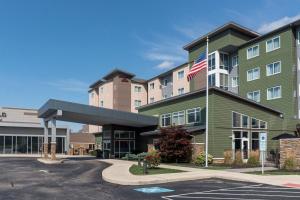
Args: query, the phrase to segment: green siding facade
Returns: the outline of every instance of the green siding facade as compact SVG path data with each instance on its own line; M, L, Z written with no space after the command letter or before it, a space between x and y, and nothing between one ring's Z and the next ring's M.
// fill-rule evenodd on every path
M284 127L288 129L288 121L297 117L297 97L293 95L297 90L297 80L295 52L295 42L293 32L291 28L289 28L269 36L261 40L249 44L238 51L239 59L240 95L246 97L248 92L260 90L260 103L273 107L283 112L286 120ZM281 85L282 97L278 99L267 100L267 88ZM277 61L281 61L281 73L269 76L266 75L266 65ZM276 36L280 36L280 48L271 52L266 52L266 41ZM247 81L247 71L256 67L260 67L260 78L252 81ZM247 48L257 44L259 45L259 56L247 60Z
M232 149L232 142L231 137L234 130L241 130L232 128L232 111L234 111L268 122L268 151L277 148L277 143L270 139L273 137L282 133L282 126L283 120L279 117L280 114L263 109L253 104L242 101L230 96L214 90L215 91L210 91L209 100L209 123L208 128L209 140L209 153L213 155L216 158L223 158L223 151ZM175 100L157 104L158 105L148 106L139 110L139 113L154 116L160 116L163 114L171 113L188 109L197 107L201 107L201 123L205 125L205 92L200 92L193 95L185 97ZM196 142L201 143L205 143L205 136L204 132L196 134ZM251 131L249 128L247 131Z

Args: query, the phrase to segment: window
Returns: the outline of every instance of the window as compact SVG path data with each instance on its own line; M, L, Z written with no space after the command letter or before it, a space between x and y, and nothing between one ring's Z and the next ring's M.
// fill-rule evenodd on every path
M136 108L137 107L140 107L141 105L141 100L135 100L134 104Z
M185 118L184 111L179 111L181 112L175 112L173 113L172 122L174 125L181 125L185 124Z
M172 125L171 124L171 114L163 114L161 117L161 126L164 127Z
M179 88L178 91L178 95L180 95L184 94L184 88Z
M251 141L252 146L252 150L255 151L255 150L259 150L259 132L252 132L251 138L252 142Z
M182 70L183 71L179 71L177 75L178 79L183 79L184 77L184 71Z
M242 115L242 127L245 128L249 128L249 117L246 115Z
M247 81L252 81L260 78L260 68L258 67L247 71Z
M225 89L223 90L228 90L228 75L226 74L220 73L220 88Z
M274 87L268 88L267 91L267 100L269 100L281 98L281 86L276 86Z
M150 89L154 89L154 83L150 83Z
M228 54L220 53L220 69L223 69L228 70L229 61L229 57Z
M104 101L102 99L100 102L100 107L104 107Z
M215 69L216 64L215 53L211 53L213 54L208 55L208 70L210 71Z
M163 84L165 86L169 85L168 84L168 79L164 79Z
M189 109L186 111L187 117L187 124L199 123L200 121L200 108L192 108L194 109Z
M259 120L254 118L251 118L251 127L254 128L259 128Z
M150 99L150 103L153 103L154 101L154 97L151 97Z
M140 93L142 89L142 87L140 86L135 86L135 91L136 93Z
M164 94L163 97L164 99L168 98L167 94Z
M266 42L266 52L269 52L280 48L280 36L278 36L276 37L271 39L267 41Z
M237 77L231 77L231 86L234 87L238 87L239 83L239 78Z
M100 93L102 94L104 90L102 86L100 89Z
M259 56L259 45L257 45L252 47L251 47L247 49L247 59L249 59Z
M233 56L232 59L232 66L234 67L238 66L238 56Z
M259 91L248 92L247 94L247 98L253 100L257 102L260 102L260 91L258 90Z
M232 127L236 128L240 128L241 126L241 114L234 112L232 114Z
M91 93L91 97L93 100L94 96L94 92Z
M281 61L279 61L266 65L266 75L269 76L281 73Z
M298 40L298 44L300 44L300 31L298 31L297 36L298 37L297 40Z
M266 129L267 127L267 123L265 121L261 121L260 119L260 128L262 129Z
M208 77L209 86L215 86L216 85L215 74L210 74Z

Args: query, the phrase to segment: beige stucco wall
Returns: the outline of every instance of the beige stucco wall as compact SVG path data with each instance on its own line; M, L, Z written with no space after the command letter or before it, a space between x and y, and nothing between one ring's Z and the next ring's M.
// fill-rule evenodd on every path
M147 89L145 85L137 83L131 83L131 112L137 113L138 112L135 107L135 100L141 100L141 105L143 105L147 104ZM142 92L135 92L135 86L140 86L142 88L141 91Z
M95 89L89 92L89 105L95 106L99 106L99 98L98 91L99 90Z
M103 101L103 107L106 108L113 109L113 83L111 80L110 82L106 82L106 83L98 87L100 88L98 88L99 94L99 105L100 107L100 102ZM101 88L103 88L103 93L101 92Z
M0 118L0 122L12 122L29 123L40 124L41 122L41 120L38 116L37 110L26 109L12 108L0 108L0 113L1 117ZM5 113L6 117L2 117L2 113Z
M189 82L187 80L187 76L189 69L188 65L185 65L180 68L173 71L173 94L174 96L178 95L178 89L180 88L184 88L184 93L185 93L189 92L190 88L189 86ZM183 70L184 72L184 77L182 79L178 79L178 72Z
M161 83L159 78L155 78L157 79L154 79L148 82L148 103L150 103L150 100L153 96L154 98L154 102L158 101L162 99L162 94L161 89L160 87ZM150 86L151 83L154 83L154 89L151 89Z

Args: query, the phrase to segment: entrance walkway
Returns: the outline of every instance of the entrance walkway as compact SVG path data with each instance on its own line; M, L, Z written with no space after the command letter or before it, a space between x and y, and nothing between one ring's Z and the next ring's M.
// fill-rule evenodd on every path
M101 161L112 165L101 172L104 180L113 183L123 185L137 185L154 184L171 182L182 181L196 180L201 179L213 178L217 178L238 181L244 181L256 183L267 184L279 186L283 186L300 185L300 176L294 175L279 175L275 176L267 175L266 176L249 174L243 174L236 172L231 172L220 170L213 170L184 167L175 166L163 164L159 167L166 168L178 169L186 172L179 173L139 176L133 175L128 171L132 164L136 164L136 162L129 161L115 160L110 159L106 160Z

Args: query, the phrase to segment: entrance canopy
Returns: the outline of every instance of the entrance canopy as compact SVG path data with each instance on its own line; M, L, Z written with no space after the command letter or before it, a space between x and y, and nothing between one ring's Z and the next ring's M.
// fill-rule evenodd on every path
M156 117L149 116L133 113L103 108L81 104L63 101L58 100L50 99L38 110L38 117L46 119L51 119L54 115L56 120L72 122L94 125L98 125L100 126L113 124L117 125L137 127L158 126L158 118Z

